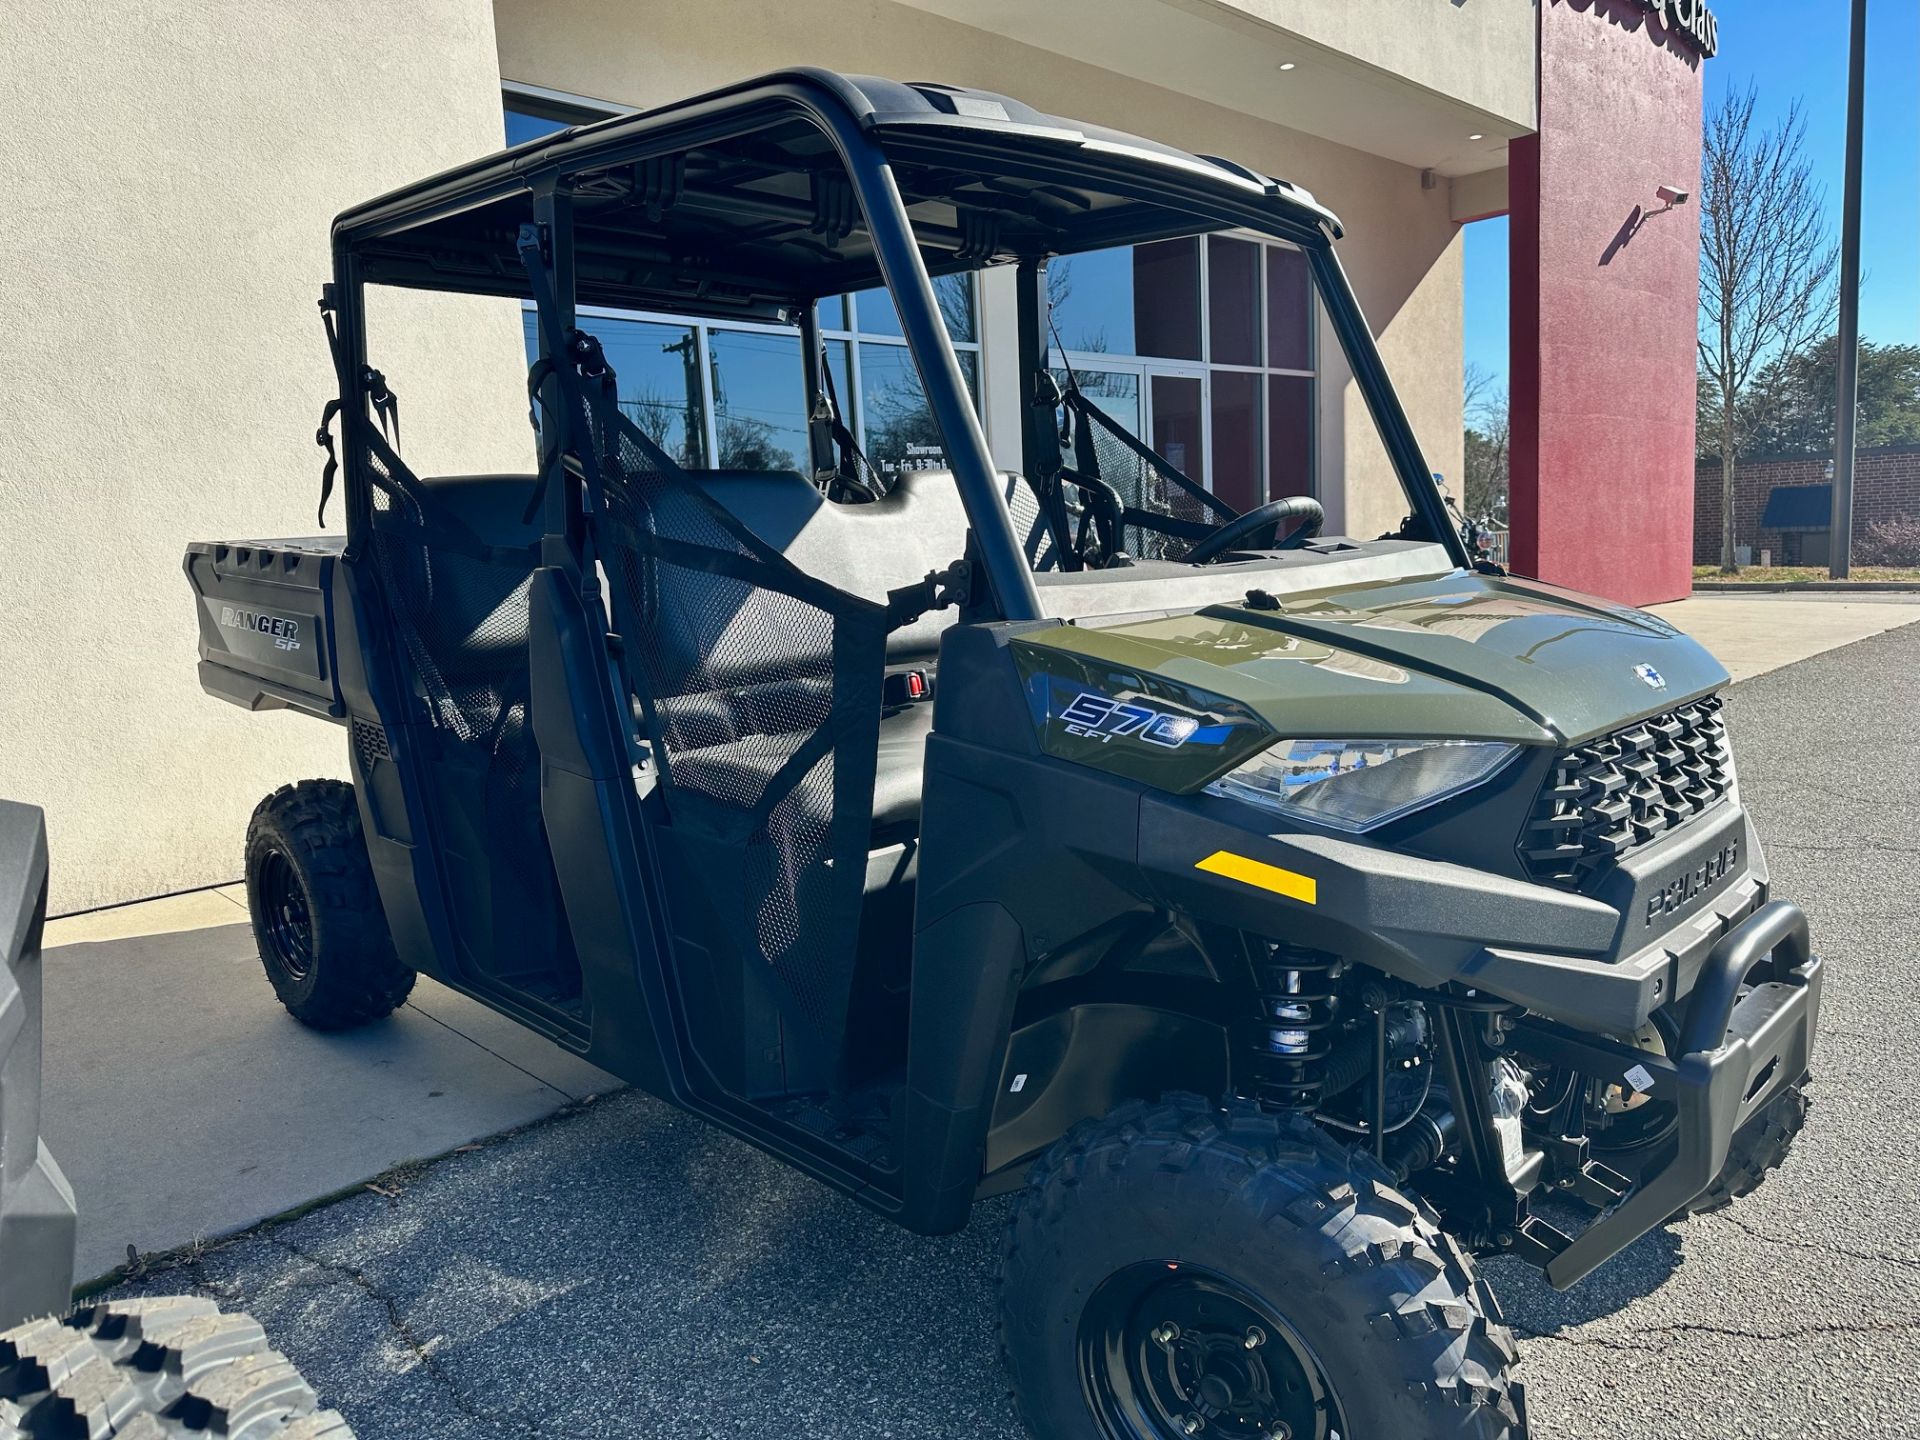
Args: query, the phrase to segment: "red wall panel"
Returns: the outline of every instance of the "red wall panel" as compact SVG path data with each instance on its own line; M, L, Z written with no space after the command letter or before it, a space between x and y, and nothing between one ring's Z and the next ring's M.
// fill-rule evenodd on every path
M1701 56L1632 0L1540 0L1540 133L1510 146L1512 563L1516 571L1630 603L1645 604L1684 596L1691 585L1698 231L1697 200L1701 145ZM1665 183L1691 192L1688 205L1663 210L1654 190Z

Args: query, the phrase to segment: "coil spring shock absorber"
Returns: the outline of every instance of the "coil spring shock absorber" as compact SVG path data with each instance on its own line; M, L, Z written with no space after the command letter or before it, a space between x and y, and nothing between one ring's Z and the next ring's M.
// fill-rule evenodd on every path
M1278 942L1269 946L1266 957L1256 965L1262 1019L1254 1037L1254 1098L1267 1107L1308 1113L1316 1108L1325 1082L1324 1063L1329 1052L1339 1004L1336 981L1345 964L1331 953Z

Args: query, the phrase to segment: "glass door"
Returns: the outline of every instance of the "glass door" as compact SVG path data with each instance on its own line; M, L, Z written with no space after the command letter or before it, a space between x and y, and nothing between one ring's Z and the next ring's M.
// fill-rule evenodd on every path
M1148 394L1148 444L1177 470L1196 483L1210 488L1206 415L1205 376L1199 372L1152 367L1147 370Z

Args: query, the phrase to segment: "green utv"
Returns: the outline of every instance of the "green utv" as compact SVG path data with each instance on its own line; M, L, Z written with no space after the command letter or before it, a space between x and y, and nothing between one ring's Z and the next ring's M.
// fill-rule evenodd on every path
M192 544L204 688L249 709L296 708L343 725L354 783L304 781L262 801L247 837L247 885L264 967L291 1012L322 1029L377 1019L426 972L921 1233L958 1231L980 1197L1016 1191L1001 1267L1002 1343L1020 1411L1036 1436L1404 1440L1525 1434L1513 1343L1469 1255L1511 1251L1567 1287L1670 1216L1750 1190L1799 1126L1822 979L1801 910L1771 897L1718 714L1726 673L1695 643L1649 616L1508 576L1471 554L1424 462L1333 248L1336 219L1287 182L977 91L799 70L537 140L414 184L341 215L322 305L333 345L345 538ZM1049 354L1047 265L1055 256L1242 230L1297 249L1408 501L1401 528L1378 540L1321 535L1322 507L1302 492L1238 513L1107 414ZM519 299L530 321L534 473L421 476L402 459L394 401L367 342L367 292L389 286ZM789 339L810 418L803 471L711 467L669 454L594 333L596 307L758 323ZM947 469L873 467L835 402L820 302L880 285L892 297ZM939 281L994 265L1015 272L1023 468L996 471L941 308Z

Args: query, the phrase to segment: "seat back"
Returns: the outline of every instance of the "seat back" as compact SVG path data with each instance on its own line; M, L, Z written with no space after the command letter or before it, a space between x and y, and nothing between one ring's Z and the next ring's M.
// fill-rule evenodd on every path
M844 505L829 501L818 488L794 472L706 470L687 472L689 480L760 540L804 573L840 591L883 605L890 591L920 581L930 572L943 570L965 554L969 524L951 471L904 471L883 500ZM886 656L892 664L931 658L937 653L941 631L953 621L953 610L930 612L887 637Z

